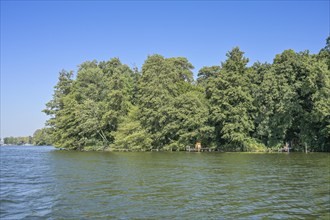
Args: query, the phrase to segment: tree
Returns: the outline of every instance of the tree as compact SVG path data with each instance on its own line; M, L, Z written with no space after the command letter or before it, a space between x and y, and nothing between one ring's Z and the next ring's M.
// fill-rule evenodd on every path
M72 79L73 73L64 71L60 73L59 81L55 88L53 99L46 105L45 113L52 117L48 121L48 125L52 128L52 132L55 146L65 148L79 150L83 150L87 147L90 148L97 147L107 148L113 140L112 132L116 130L121 117L127 115L129 105L132 99L132 93L134 86L134 73L127 65L123 65L117 57L106 62L88 61L80 65L78 70L76 80Z
M54 141L54 145L60 147L72 147L71 144L74 143L75 133L71 134L65 132L66 128L70 126L72 131L74 129L75 125L71 118L71 114L74 110L74 106L70 104L75 104L70 95L72 91L73 76L73 72L68 72L63 70L59 74L59 80L57 84L54 89L53 99L46 104L46 108L42 111L51 117L46 123L50 127L53 129L51 134ZM66 110L67 107L72 108L72 112Z
M190 91L193 79L191 70L193 67L186 58L178 57L180 58L172 58L166 59L159 55L148 56L142 68L142 75L140 78L138 86L139 90L138 99L138 104L141 114L141 124L151 136L152 140L152 146L159 148L170 145L171 141L170 139L163 135L162 131L164 127L168 122L168 115L164 114L166 107L171 103L173 99L186 92Z
M269 69L265 69L263 75L263 80L258 88L258 93L255 94L254 104L259 107L256 113L255 122L256 128L254 136L264 143L267 147L283 145L287 131L292 123L292 112L294 108L292 102L294 94L287 82L280 74L276 74L275 70L271 68Z
M5 137L4 140L4 144L13 145L17 145L32 144L32 137L30 136L25 136L15 137L9 136L11 137Z
M282 147L285 143L297 150L307 149L313 151L330 151L330 51L329 47L330 37L328 37L326 46L317 54L311 54L307 51L297 53L292 50L286 50L276 56L271 64L255 62L251 67L246 66L249 61L237 46L227 53L227 59L218 66L204 67L199 70L197 82L193 78L193 65L184 57L166 58L160 55L148 56L140 71L136 68L132 69L115 58L108 61L88 61L81 64L73 80L73 72L61 71L54 92L53 99L47 103L44 112L50 116L46 128L38 130L34 133L35 144L51 143L58 147L76 150L104 150L108 148L115 150L150 150L154 149L171 150L182 150L200 140L204 146L219 148L226 151L254 151L265 150L265 147ZM10 138L5 138L5 143L31 143L31 138Z
M197 85L203 88L204 88L206 97L209 97L210 95L210 91L209 90L211 85L210 84L211 81L215 79L213 78L219 77L220 72L221 68L220 66L215 66L207 67L205 66L198 71Z
M37 146L53 145L52 144L51 132L50 128L41 128L43 129L38 129L34 132L33 137L33 144Z
M71 86L73 81L72 79L73 75L73 71L68 72L64 70L62 70L59 74L59 80L57 84L54 88L54 90L53 99L46 104L46 109L42 110L48 115L54 117L58 111L60 111L63 107L63 98L68 95L71 91L72 87ZM53 123L53 120L49 120L48 123L51 124Z
M310 55L308 51L297 53L292 50L287 50L275 57L274 62L271 66L256 65L251 75L255 75L255 79L252 83L255 89L254 98L254 106L259 106L259 110L256 113L255 122L256 128L254 133L254 137L260 139L267 147L280 146L288 142L291 148L301 149L308 147L312 150L316 149L325 150L329 149L327 144L329 136L329 131L326 127L330 124L327 115L329 115L329 70L326 64L326 60L322 59L318 56Z
M131 106L127 117L123 118L121 124L120 122L118 126L118 130L114 134L114 143L112 144L112 148L118 150L122 150L143 151L152 149L150 134L142 127L139 118L139 110L137 106Z
M326 40L326 46L320 50L319 54L317 55L317 59L320 60L324 60L328 67L328 70L330 70L330 36L328 36L328 38Z
M203 94L199 91L194 91L192 90L172 99L170 103L163 109L163 114L165 119L164 125L161 132L163 138L167 141L168 145L165 148L170 149L182 150L189 146L193 146L198 140L207 146L211 146L214 131L213 127L209 126L208 121L208 106Z
M301 129L300 138L303 145L310 148L310 150L325 151L330 151L330 76L329 59L321 59L317 56L312 56L310 55L305 57L304 62L304 70L306 74L301 81L301 95L304 101L302 105L303 115L301 125Z
M210 102L210 107L211 119L215 127L216 134L218 145L228 150L248 150L249 144L251 141L250 132L252 132L254 128L253 120L251 112L254 108L253 103L253 98L250 93L247 75L247 67L248 59L244 57L242 52L237 47L228 52L227 55L228 59L222 63L221 70L219 76L211 80L208 97Z

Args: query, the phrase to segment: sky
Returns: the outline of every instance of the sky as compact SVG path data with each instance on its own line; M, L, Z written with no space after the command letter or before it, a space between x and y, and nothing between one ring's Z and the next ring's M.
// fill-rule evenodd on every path
M43 127L48 117L42 111L48 101L52 99L53 89L57 82L59 73L62 69L77 71L78 65L87 60L103 61L118 56L122 62L130 66L140 68L148 55L160 54L166 57L186 57L195 67L194 72L196 77L199 69L205 66L218 65L226 59L226 53L237 45L250 60L249 66L257 61L271 63L274 57L286 49L292 49L298 52L308 50L312 53L318 53L325 45L325 41L329 34L329 1L295 1L290 1L1 1L1 129L0 137L33 135L35 130Z

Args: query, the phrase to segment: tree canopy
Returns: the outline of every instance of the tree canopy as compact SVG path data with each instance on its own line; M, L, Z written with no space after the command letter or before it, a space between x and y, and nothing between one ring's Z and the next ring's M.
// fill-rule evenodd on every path
M291 148L298 150L307 148L312 151L330 151L330 61L329 36L326 46L317 54L312 54L308 51L298 52L286 50L276 56L271 64L257 62L249 66L249 60L237 46L227 53L227 59L218 65L200 68L196 80L193 76L193 65L184 57L166 58L160 55L148 56L140 71L122 63L117 57L107 61L88 61L81 64L76 74L71 71L60 71L58 83L54 88L53 98L47 103L44 112L51 117L47 122L47 130L40 130L34 134L40 142L47 143L51 140L55 146L75 150L166 150L183 150L188 146L192 146L199 141L205 146L225 151L255 151L264 150L289 144ZM40 137L44 133L48 135L46 140Z

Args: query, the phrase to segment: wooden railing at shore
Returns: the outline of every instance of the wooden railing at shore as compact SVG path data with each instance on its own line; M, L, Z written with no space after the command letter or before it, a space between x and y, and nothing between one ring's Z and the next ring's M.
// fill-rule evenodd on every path
M186 151L191 152L212 152L216 150L212 148L192 148L189 146L187 146L186 149Z

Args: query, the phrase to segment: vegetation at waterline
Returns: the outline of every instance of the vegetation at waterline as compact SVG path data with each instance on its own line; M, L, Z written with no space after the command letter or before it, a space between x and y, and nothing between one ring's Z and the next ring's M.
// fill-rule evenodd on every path
M11 137L5 137L3 140L3 144L10 145L21 145L32 144L33 142L33 138L31 136L27 136L17 137L9 136Z
M33 140L33 145L40 146L48 146L52 145L53 142L51 132L50 133L51 129L49 128L41 128L43 129L38 129L34 132L32 140Z
M38 129L34 132L33 136L29 136L15 137L12 136L3 138L3 144L8 145L29 145L44 146L48 146L52 145L53 141L52 140L51 129L49 128L41 128L43 129Z
M192 71L193 65L184 57L166 58L160 55L152 55L147 58L140 70L125 65L117 58L102 62L88 61L81 64L76 75L71 71L61 71L54 92L53 99L48 102L44 111L50 118L47 122L47 134L50 134L53 144L58 147L76 150L98 149L105 150L134 150L145 151L154 149L169 150L182 150L189 146L193 146L199 140L203 146L215 148L225 151L262 151L270 147L282 146L286 143L298 150L307 147L312 151L330 151L330 37L328 37L326 46L316 54L311 54L307 51L301 52L286 50L275 57L272 64L257 62L248 67L249 60L237 46L227 53L227 59L218 66L204 67L198 71L198 79L194 80Z

